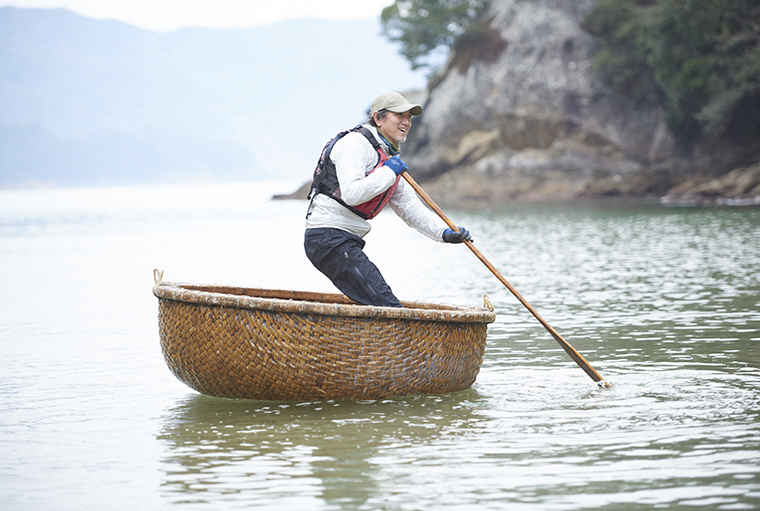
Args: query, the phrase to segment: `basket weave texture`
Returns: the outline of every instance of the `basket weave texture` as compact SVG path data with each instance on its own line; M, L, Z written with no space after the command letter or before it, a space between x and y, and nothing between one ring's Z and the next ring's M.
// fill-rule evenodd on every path
M179 380L201 393L221 397L267 400L298 401L337 399L375 399L411 394L442 393L465 389L474 382L483 359L488 324L496 319L493 312L480 307L468 308L419 302L404 302L405 309L353 305L345 296L335 294L213 286L183 285L159 282L152 291L159 299L159 329L162 351L167 365Z

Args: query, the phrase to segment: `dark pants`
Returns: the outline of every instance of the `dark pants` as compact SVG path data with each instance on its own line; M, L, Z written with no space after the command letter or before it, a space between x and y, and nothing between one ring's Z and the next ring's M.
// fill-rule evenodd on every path
M305 230L304 245L306 255L316 268L326 275L341 292L354 301L363 305L403 307L386 282L378 269L367 257L363 250L365 243L361 238L340 229L319 228Z

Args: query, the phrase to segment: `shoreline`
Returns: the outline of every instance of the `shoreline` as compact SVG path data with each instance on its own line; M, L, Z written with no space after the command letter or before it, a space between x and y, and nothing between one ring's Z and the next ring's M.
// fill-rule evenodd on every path
M615 180L588 179L577 181L554 174L553 179L533 177L531 185L487 175L477 175L465 172L448 172L435 179L421 183L424 189L441 204L458 205L543 204L557 203L568 204L581 204L586 203L658 205L683 207L706 206L736 206L743 207L760 206L760 163L749 166L737 168L723 175L691 174L683 176L677 181L671 176L669 186L662 187L660 193L644 186L644 192L636 192L637 188L642 190L642 178L651 178L650 182L655 183L655 176L639 175L627 179ZM305 200L311 185L308 181L292 192L273 195L271 200Z

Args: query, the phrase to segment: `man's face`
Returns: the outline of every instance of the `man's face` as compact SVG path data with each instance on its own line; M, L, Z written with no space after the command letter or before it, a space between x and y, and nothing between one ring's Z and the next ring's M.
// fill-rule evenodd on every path
M399 144L406 141L407 136L412 124L412 117L411 110L401 113L397 113L388 111L384 119L378 119L375 114L375 122L380 130L391 142Z

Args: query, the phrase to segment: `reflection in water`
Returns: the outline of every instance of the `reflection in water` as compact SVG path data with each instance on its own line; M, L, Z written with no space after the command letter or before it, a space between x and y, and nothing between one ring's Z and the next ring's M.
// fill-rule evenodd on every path
M432 438L440 438L467 430L473 420L472 410L479 396L471 389L459 393L437 396L415 396L377 401L339 401L288 403L219 399L198 395L190 396L165 413L159 438L167 447L167 455L163 461L167 475L164 490L168 499L176 503L220 502L224 495L239 494L234 500L244 499L247 504L285 506L294 509L316 509L324 505L334 509L359 509L378 491L376 482L380 467L375 459L385 451L429 444Z
M567 365L549 369L524 364L524 357L500 356L503 367L489 366L475 389L442 396L418 396L371 402L276 403L232 400L190 395L164 414L160 440L165 447L163 466L166 476L162 491L166 500L176 503L219 503L228 500L242 507L282 509L427 509L448 504L466 509L475 500L481 504L498 502L510 509L582 509L586 508L637 509L636 504L689 508L717 502L735 509L752 509L760 496L760 393L760 371L734 376L712 367L685 369L675 364L618 364L611 389L598 389L577 377L577 367Z

